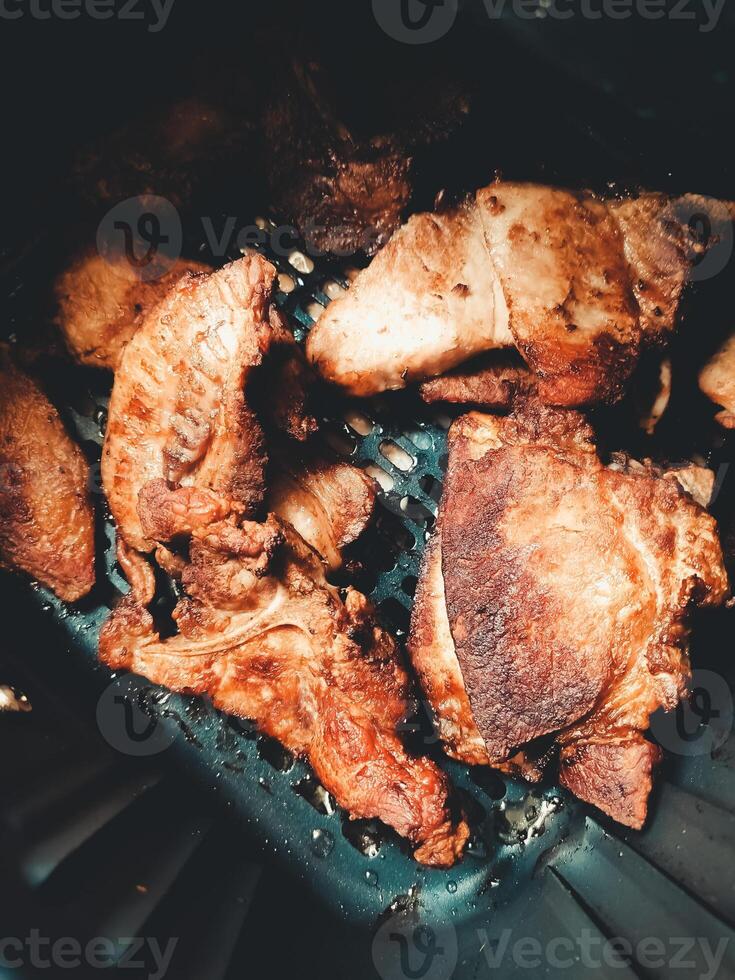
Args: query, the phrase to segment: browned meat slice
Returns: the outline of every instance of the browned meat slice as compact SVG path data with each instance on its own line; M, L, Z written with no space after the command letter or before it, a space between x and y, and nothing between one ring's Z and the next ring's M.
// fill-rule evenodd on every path
M325 561L330 569L335 570L342 566L342 550L357 539L367 526L373 514L376 498L376 483L360 469L347 463L316 457L294 457L286 450L277 455L266 501L267 509L291 524L301 536Z
M687 650L689 613L695 605L717 605L728 596L728 583L714 520L678 484L687 484L687 474L665 473L633 461L604 467L595 452L592 432L580 414L527 402L505 419L473 413L456 422L450 434L450 459L440 514L442 571L450 629L475 720L492 764L506 763L529 741L554 733L561 748L561 781L619 821L638 828L644 822L653 766L659 754L643 737L653 710L674 707L686 692L689 673Z
M370 77L369 111L354 111L360 99L340 100L338 87L344 87L344 68L337 78L328 58L305 54L286 67L280 84L270 85L263 118L264 164L272 204L278 219L296 225L310 250L347 255L361 251L371 255L385 244L400 223L413 191L415 151L442 140L458 129L469 111L469 100L459 83L440 76L395 80L384 63L379 78ZM350 91L367 82L353 64L350 69ZM300 49L314 48L314 38L299 38ZM381 120L378 128L368 117ZM400 103L404 111L395 111Z
M424 557L412 615L408 647L411 662L431 709L439 736L448 755L468 764L479 765L490 764L485 744L475 722L457 657L447 614L441 556L441 534L438 527L428 544Z
M460 209L440 214L413 215L344 295L331 304L310 333L306 353L324 378L355 394L372 394L441 374L486 351L515 345L535 375L539 397L548 403L575 407L620 399L643 350L650 345L664 343L671 334L683 290L695 264L732 230L733 205L688 195L674 199L648 193L627 201L607 201L587 191L574 192L537 185L497 182L482 189ZM711 226L712 234L701 243L690 226L697 207Z
M149 552L154 546L144 533L137 512L138 494L146 483L161 476L173 484L209 488L238 502L245 513L252 513L263 499L265 452L260 426L246 399L246 387L253 370L259 366L271 343L270 304L275 274L274 267L254 253L209 275L186 275L148 316L124 351L112 392L102 463L103 484L120 537L133 551Z
M25 572L49 587L62 599L73 602L88 594L94 583L94 542L93 513L90 500L88 467L80 450L68 436L56 411L35 382L15 366L7 348L0 345L0 562L3 567Z
M466 823L452 819L448 805L449 784L446 775L429 759L408 755L397 734L397 727L410 710L409 683L392 638L376 624L365 596L349 589L344 602L336 589L327 583L321 559L290 526L271 515L264 524L243 523L234 514L215 519L216 494L184 487L170 492L160 479L141 494L141 516L147 527L165 526L172 536L193 531L181 578L186 594L173 613L179 633L163 641L156 633L150 615L131 598L125 598L101 633L100 656L112 669L130 669L174 690L210 695L217 707L256 722L261 729L310 762L318 778L353 818L379 818L416 845L415 858L422 863L445 867L457 861L468 835ZM207 513L215 520L192 527L189 511Z
M388 389L399 389L415 381L448 371L469 358L493 348L512 346L513 340L507 326L507 310L498 279L489 260L477 209L470 204L452 211L412 216L342 297L332 302L321 316L307 339L307 357L326 380L336 383L354 395L366 396Z
M475 405L492 410L503 410L510 409L517 395L529 392L533 386L533 374L525 363L515 351L494 351L471 360L445 374L422 383L419 388L422 399L428 403L443 402Z
M713 403L722 408L715 417L724 428L730 429L735 428L735 335L731 335L709 360L699 374L699 386L702 391Z
M203 263L179 258L170 268L161 268L160 275L154 276L151 269L143 281L137 272L125 259L104 257L93 247L83 253L58 275L54 283L54 292L57 308L54 320L64 335L69 350L79 362L90 366L116 370L124 347L130 340L140 325L171 288L184 274L211 271Z

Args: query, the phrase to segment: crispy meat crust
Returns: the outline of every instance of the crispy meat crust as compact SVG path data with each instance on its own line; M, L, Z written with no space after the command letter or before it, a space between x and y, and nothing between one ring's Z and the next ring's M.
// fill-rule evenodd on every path
M517 395L528 393L535 383L532 372L515 351L494 351L466 362L445 374L422 383L419 388L422 399L428 403L443 402L473 405L491 410L507 410L511 408Z
M638 784L615 792L613 780L602 795L600 770L630 756L621 749L572 750L593 744L639 747L651 713L660 707L671 709L686 692L689 673L687 650L689 613L695 605L720 605L729 593L715 521L672 479L643 464L620 469L603 466L596 454L589 426L578 413L545 408L531 401L506 419L470 414L454 424L441 516L442 567L450 626L474 716L492 762L503 762L528 741L555 732L563 750L565 781L619 821L640 827L644 819L651 774L645 777L645 752L634 751Z
M251 514L263 500L266 457L261 428L246 398L246 386L253 370L261 364L273 338L268 313L276 270L258 255L250 255L209 275L185 276L150 314L126 348L114 382L102 461L103 484L117 528L129 547L141 552L151 551L154 543L144 535L137 511L138 492L149 481L163 476L172 483L211 489L239 502Z
M4 567L25 572L49 587L63 600L76 601L88 593L94 584L94 548L93 513L90 500L88 467L80 450L67 434L57 412L34 381L16 367L7 348L0 344L0 564Z
M394 641L375 621L366 597L349 589L345 599L326 580L321 559L290 526L271 515L264 524L241 523L235 514L218 521L212 492L183 488L171 491L160 480L141 494L141 517L148 530L163 529L174 537L191 532L188 561L182 564L181 581L186 592L173 613L179 633L163 641L156 633L150 615L130 596L123 601L100 633L100 658L114 669L130 669L174 690L210 695L220 709L254 720L261 729L309 760L319 779L353 818L380 818L416 845L415 859L430 865L449 866L460 856L469 832L465 822L452 820L448 806L449 783L444 773L430 760L408 755L397 734L397 727L410 712L409 677L401 666Z

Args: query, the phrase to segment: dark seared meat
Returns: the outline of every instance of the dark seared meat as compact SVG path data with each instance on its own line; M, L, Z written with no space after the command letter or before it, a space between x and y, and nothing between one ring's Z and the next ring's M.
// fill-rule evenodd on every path
M89 471L82 453L66 432L57 412L34 381L15 366L7 348L0 344L0 565L27 573L52 589L62 599L75 602L89 592L94 583L94 548L93 513L89 496Z

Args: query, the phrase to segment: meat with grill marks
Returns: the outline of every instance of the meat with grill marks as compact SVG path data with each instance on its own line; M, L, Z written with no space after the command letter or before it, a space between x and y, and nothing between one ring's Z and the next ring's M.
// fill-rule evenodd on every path
M88 466L79 448L68 435L56 410L38 385L15 365L9 349L0 344L0 566L28 574L50 588L61 598L71 602L79 600L91 590L95 577L93 513L90 499Z
M144 534L138 513L138 493L148 481L163 477L173 485L207 488L229 496L245 514L252 514L264 498L266 454L261 426L247 399L247 385L254 370L260 366L272 340L271 318L276 316L270 305L276 269L254 253L210 274L185 275L149 314L125 350L113 385L102 462L103 485L117 526L122 563L130 574L137 565L141 595L152 592L152 581L134 555L152 551L156 544Z
M174 611L177 634L161 640L147 611L131 596L125 597L101 632L99 657L113 669L129 669L174 690L209 695L219 708L251 720L295 753L308 759L321 782L353 818L379 818L415 845L415 859L429 865L448 867L459 858L468 835L466 823L450 814L448 777L431 761L408 754L396 730L411 711L409 678L401 665L393 639L376 623L366 597L349 588L344 599L326 580L322 559L289 524L272 515L262 524L245 521L212 491L187 487L171 491L161 479L144 486L140 498L141 521L148 535L164 534L163 544L188 536L188 559L181 564L180 577L185 594Z
M587 191L575 192L537 185L497 182L482 189L454 210L412 216L343 296L331 303L308 337L307 355L325 379L356 395L370 395L444 373L489 350L516 347L532 371L540 399L549 404L581 407L620 399L644 349L667 342L675 326L682 294L695 262L719 242L732 238L733 205L693 195L673 199L661 194L643 193L634 198L607 200ZM704 242L695 234L693 216L705 217L711 232Z
M526 401L504 419L472 413L455 422L450 433L450 456L439 521L440 537L428 552L420 580L409 648L426 693L438 717L440 733L456 756L470 762L481 762L483 745L489 764L507 766L532 740L554 735L560 757L560 780L573 792L627 826L643 826L654 768L661 750L643 736L657 708L673 709L686 692L690 673L688 650L690 616L695 606L715 606L725 601L729 588L715 522L683 487L699 494L710 481L699 480L691 467L666 473L648 463L618 460L605 467L596 454L592 431L580 414Z

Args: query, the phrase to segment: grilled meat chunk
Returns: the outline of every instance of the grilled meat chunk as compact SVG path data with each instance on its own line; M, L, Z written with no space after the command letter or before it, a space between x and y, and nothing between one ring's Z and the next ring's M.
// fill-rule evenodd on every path
M330 570L337 570L343 563L343 549L357 539L367 526L373 514L377 495L375 482L360 469L342 461L335 461L311 455L294 458L286 451L276 454L266 502L267 509L291 524L300 535L325 561Z
M693 607L722 604L729 592L715 521L681 487L691 484L689 473L663 473L648 464L629 462L604 467L595 451L593 433L581 415L528 401L505 419L471 413L456 422L451 430L449 465L440 514L442 573L449 627L474 718L492 765L505 764L528 742L554 733L560 749L560 778L573 792L628 826L643 826L658 749L643 738L650 716L659 706L671 710L686 693L688 678L688 617ZM425 591L438 574L429 554L423 570L410 647L414 660L418 652L424 688L441 720L442 705L430 693L436 679L420 645L426 616ZM449 659L447 637L442 645L444 663ZM431 614L442 616L438 599Z
M49 587L62 599L73 602L88 594L94 583L94 542L93 513L89 495L88 467L80 450L68 435L55 409L34 381L14 365L10 352L5 346L0 346L0 563L3 567L25 572Z
M699 374L699 386L702 391L715 405L720 406L721 410L716 414L715 419L725 428L730 429L735 428L735 334L730 336L707 362Z
M410 710L409 680L400 663L393 639L375 623L366 597L350 589L343 602L338 591L327 583L321 559L290 525L271 515L264 524L242 522L236 514L215 515L216 494L189 488L170 491L160 479L141 493L141 517L146 527L164 529L172 536L190 532L189 559L182 567L181 582L187 593L174 612L178 635L161 640L148 613L130 597L126 597L102 630L99 655L112 669L130 669L174 690L210 695L218 708L255 721L261 729L310 762L318 778L353 818L379 818L416 845L415 858L422 863L445 867L457 861L468 835L466 823L452 819L448 807L449 780L431 760L408 755L395 730ZM201 515L210 510L211 523L190 519L190 509Z
M345 85L342 67L338 84L328 58L310 56L294 59L285 70L281 86L271 86L263 117L263 156L272 205L278 218L296 226L311 250L347 255L360 251L369 255L381 248L399 226L414 189L414 154L432 143L442 141L461 125L469 109L468 97L458 83L447 78L393 79L384 64L380 79L371 74L368 102L371 111L343 112L360 102L359 97L341 107L336 87ZM352 86L365 85L365 78L352 66ZM385 129L372 126L367 116L379 118ZM301 38L300 45L313 48L314 38ZM376 105L382 105L385 111L375 111ZM401 102L405 111L395 112Z
M187 275L176 284L161 303L151 311L125 350L115 377L102 460L103 485L122 541L132 551L149 552L155 545L143 532L137 509L139 491L148 481L162 477L174 485L206 487L237 501L244 513L252 513L263 500L265 452L260 425L247 401L246 387L251 374L262 362L271 342L270 303L276 270L258 255L249 255L209 275Z
M469 358L490 349L513 346L513 339L508 327L508 313L499 280L492 269L477 208L470 204L453 211L412 216L341 298L333 301L321 316L307 339L307 356L324 379L338 384L354 395L367 396L446 372Z
M665 343L673 328L682 291L695 261L732 226L732 206L691 195L672 200L663 195L647 194L626 201L606 201L588 192L572 192L538 185L495 182L453 211L412 216L342 298L333 302L312 330L307 345L308 356L323 376L354 394L372 394L440 374L487 350L515 345L534 373L540 398L547 403L576 407L619 399L646 345ZM697 241L688 218L699 207L714 229L707 243Z
M212 271L205 265L195 261L179 259L168 268L161 266L160 271L148 269L144 280L124 258L104 257L93 247L77 257L57 277L53 286L56 303L55 322L62 332L70 352L81 364L113 370L117 369L123 349L152 310L180 278L187 273L201 273Z

